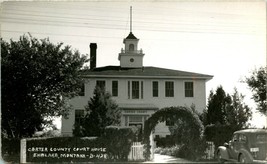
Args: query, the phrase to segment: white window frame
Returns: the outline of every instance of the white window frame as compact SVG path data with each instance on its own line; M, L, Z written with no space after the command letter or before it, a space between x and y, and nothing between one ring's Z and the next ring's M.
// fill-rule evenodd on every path
M144 81L142 80L128 80L127 83L127 91L128 99L138 100L140 99L144 99ZM132 93L133 94L132 90L133 92L132 84L134 81L138 82L139 88L138 87L139 93L139 97L137 98L133 98L133 97Z
M152 97L155 98L159 97L159 87L160 89L159 85L159 81L153 80L152 83ZM157 82L158 86L157 84L157 96L154 96L154 88L153 83L156 82Z
M168 80L164 81L164 91L165 93L164 94L166 98L171 98L175 97L175 82L172 80ZM167 95L166 91L167 93L166 87L166 83L168 82L172 82L173 84L173 95L171 96L167 96Z
M184 97L187 98L194 98L195 96L195 85L194 81L184 81L184 91L183 89L184 93ZM188 83L189 82L193 84L192 92L194 92L192 94L194 95L190 96L186 96L186 83Z

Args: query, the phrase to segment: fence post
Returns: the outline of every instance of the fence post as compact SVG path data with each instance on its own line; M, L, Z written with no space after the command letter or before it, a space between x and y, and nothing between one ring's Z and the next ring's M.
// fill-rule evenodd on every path
M26 139L21 139L20 146L20 163L26 163Z
M207 146L205 153L206 151L206 159L213 159L214 158L215 148L214 143L209 141L207 141L208 147Z

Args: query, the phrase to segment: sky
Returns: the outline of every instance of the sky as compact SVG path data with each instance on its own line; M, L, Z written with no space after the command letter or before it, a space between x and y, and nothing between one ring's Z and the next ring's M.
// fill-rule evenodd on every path
M11 39L18 40L19 36L30 32L31 35L39 39L47 38L54 43L58 43L62 42L66 45L71 45L73 49L77 49L82 54L90 54L89 43L97 43L97 67L112 65L119 65L118 55L122 48L124 48L123 39L129 34L130 28L130 6L132 6L132 29L133 33L139 40L138 47L142 49L145 54L143 62L145 66L152 66L199 73L213 75L213 79L206 83L206 95L208 96L211 90L215 90L221 84L226 92L232 95L235 87L236 87L239 93L245 94L245 102L255 111L255 104L251 97L252 95L246 84L241 82L246 77L250 76L251 72L257 68L266 66L266 1L245 1L239 0L225 1L221 0L199 1L151 1L147 0L139 1L130 1L89 1L85 2L61 1L51 1L47 2L43 1L4 1L1 5L1 37L7 41ZM266 118L262 116L258 113L254 112L252 124L258 127L266 126Z

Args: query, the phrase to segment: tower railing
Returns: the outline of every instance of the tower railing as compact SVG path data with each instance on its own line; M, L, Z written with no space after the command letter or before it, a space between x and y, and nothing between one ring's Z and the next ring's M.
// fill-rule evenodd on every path
M127 50L121 49L121 53L132 53L139 54L143 54L142 48L141 50Z

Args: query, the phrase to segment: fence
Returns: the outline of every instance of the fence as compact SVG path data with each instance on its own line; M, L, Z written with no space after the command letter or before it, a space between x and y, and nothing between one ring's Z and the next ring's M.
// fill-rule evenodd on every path
M206 159L213 159L214 157L214 155L215 147L213 142L207 142L207 146L208 144L206 151L205 150L206 155Z
M128 160L133 161L141 161L145 159L143 155L144 147L145 146L140 143L142 142L134 142L131 147L131 148L130 152L128 156Z

